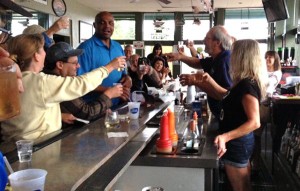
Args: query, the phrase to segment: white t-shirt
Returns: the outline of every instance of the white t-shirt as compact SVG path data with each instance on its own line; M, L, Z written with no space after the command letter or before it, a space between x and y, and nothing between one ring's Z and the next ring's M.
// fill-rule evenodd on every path
M272 72L268 72L268 77L269 81L268 82L267 93L268 95L272 95L275 91L275 89L280 81L282 76L282 71L280 70L279 70Z

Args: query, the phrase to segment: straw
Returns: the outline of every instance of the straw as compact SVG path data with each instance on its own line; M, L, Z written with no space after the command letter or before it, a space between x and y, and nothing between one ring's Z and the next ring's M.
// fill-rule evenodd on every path
M3 156L3 159L6 165L8 170L9 170L10 174L14 173L14 172L6 157L7 156Z

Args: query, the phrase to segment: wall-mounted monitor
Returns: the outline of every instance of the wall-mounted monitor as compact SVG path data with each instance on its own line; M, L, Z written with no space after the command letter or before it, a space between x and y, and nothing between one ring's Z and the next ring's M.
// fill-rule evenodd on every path
M287 8L286 4L286 0L262 0L263 5L266 17L268 22L273 22L288 19L289 17L288 9Z

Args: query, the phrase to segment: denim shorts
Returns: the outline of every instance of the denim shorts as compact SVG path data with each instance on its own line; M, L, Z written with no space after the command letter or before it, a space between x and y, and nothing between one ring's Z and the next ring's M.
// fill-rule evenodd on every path
M254 146L254 138L253 133L250 133L240 138L229 141L226 145L227 150L225 154L221 157L221 161L225 164L227 164L238 168L242 168L247 167L250 158L253 152Z

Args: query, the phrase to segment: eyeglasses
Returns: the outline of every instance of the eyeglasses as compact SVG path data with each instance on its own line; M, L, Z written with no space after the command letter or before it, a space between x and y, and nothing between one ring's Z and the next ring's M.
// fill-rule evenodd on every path
M0 44L2 44L6 43L6 42L12 34L10 31L6 30L7 29L0 28Z
M80 63L77 61L73 61L75 62L65 62L63 63L68 63L74 65L76 65Z

